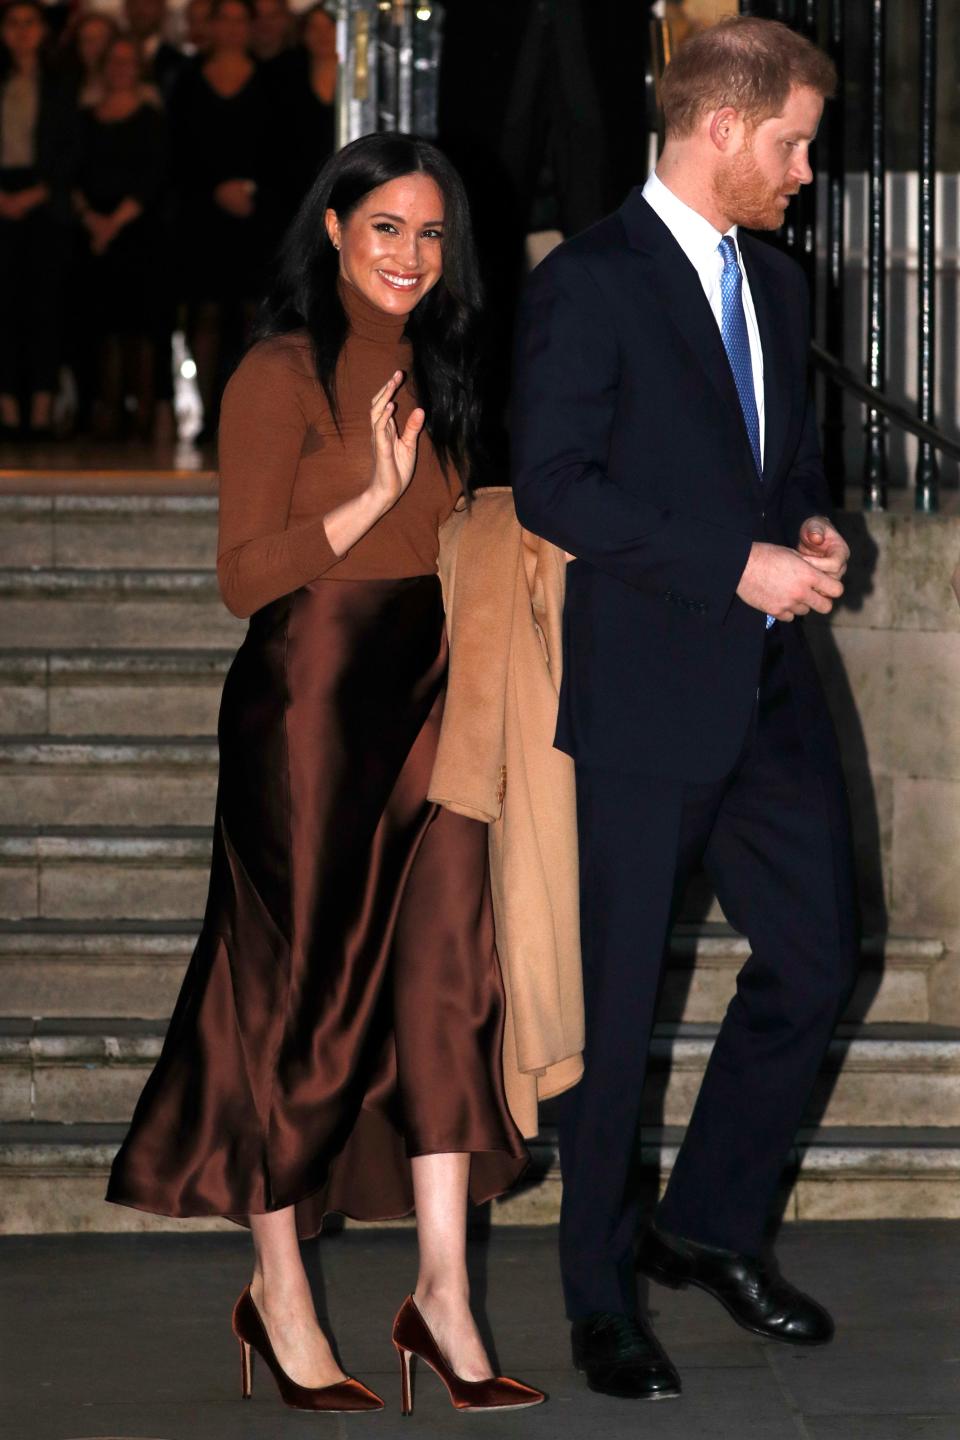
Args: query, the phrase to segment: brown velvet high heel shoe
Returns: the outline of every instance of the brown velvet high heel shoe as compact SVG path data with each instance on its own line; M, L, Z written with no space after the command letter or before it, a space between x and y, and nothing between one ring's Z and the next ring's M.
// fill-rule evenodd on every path
M252 1395L253 1351L257 1352L273 1373L282 1399L288 1406L302 1410L341 1413L382 1410L384 1406L382 1399L356 1379L351 1378L323 1387L311 1388L302 1386L293 1381L280 1366L248 1286L238 1300L233 1312L232 1327L241 1347L242 1381L242 1397L248 1400Z
M413 1414L413 1359L419 1358L429 1365L444 1383L455 1408L459 1410L484 1410L526 1408L542 1403L546 1397L543 1392L508 1377L498 1377L477 1381L467 1381L456 1374L442 1354L411 1294L404 1302L395 1319L392 1338L401 1361L402 1414L406 1416Z

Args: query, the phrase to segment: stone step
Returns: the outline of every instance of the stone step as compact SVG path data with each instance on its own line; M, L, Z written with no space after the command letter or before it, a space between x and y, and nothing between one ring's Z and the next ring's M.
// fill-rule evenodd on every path
M153 1019L0 1019L0 1122L22 1121L85 1122L121 1122L129 1117L162 1044L165 1025ZM840 1026L830 1047L809 1113L827 1125L917 1125L960 1126L960 1030L935 1026ZM716 1026L657 1026L651 1046L651 1072L645 1092L643 1119L648 1124L686 1125L716 1036Z
M960 1218L960 1129L881 1128L801 1130L784 1173L785 1220ZM126 1130L123 1125L24 1123L0 1125L0 1234L109 1233L144 1231L186 1233L191 1231L235 1228L224 1219L174 1220L103 1202L109 1166ZM530 1178L508 1196L488 1207L492 1223L534 1226L557 1224L562 1191L555 1135L547 1128L531 1146ZM672 1127L646 1130L639 1154L648 1205L670 1175L683 1132Z
M48 453L29 451L30 468L0 464L0 494L23 497L80 496L126 497L217 496L219 484L217 470L204 466L203 459L187 441L166 449L166 458L152 445L138 446L131 443L119 450L111 446L73 447L69 455L58 447ZM7 447L5 459L15 459Z
M52 649L83 647L98 648L221 648L240 643L246 623L230 615L220 599L214 572L207 569L132 569L0 568L0 632L9 648Z
M0 739L0 826L13 825L25 818L37 826L203 825L212 823L216 793L218 754L215 740L190 737L157 737L148 740L118 736L97 739L38 736Z
M199 920L186 918L170 921L0 921L0 993L5 1014L13 1016L106 1016L165 1019L170 1013L199 929ZM942 942L908 937L869 938L864 942L862 979L847 1011L850 1020L924 1023L932 1019L928 987L946 965L957 966L955 957L945 955ZM711 926L698 933L681 926L674 935L658 1013L663 1021L718 1022L734 993L736 973L749 952L746 939Z
M211 567L215 562L217 542L217 495L0 494L0 565L19 566L90 568L125 566L134 554L139 565L167 569Z
M0 650L0 735L48 735L215 736L222 684L235 650L79 650L54 651Z
M0 994L5 1014L16 1018L90 1016L168 1020L199 931L198 920L154 922L138 921L84 922L51 921L0 922Z
M211 842L209 829L181 827L120 830L108 826L79 832L66 827L10 827L0 833L0 918L11 920L178 920L203 914L207 892Z
M959 968L956 957L948 956L941 940L914 937L876 936L864 939L859 980L846 1012L848 1018L872 1022L929 1022L938 1019L935 1000L938 987L946 983L946 973L955 974ZM749 941L722 924L678 925L672 938L670 964L664 980L659 1013L666 1021L711 1022L721 1019L735 990L735 976L750 955Z

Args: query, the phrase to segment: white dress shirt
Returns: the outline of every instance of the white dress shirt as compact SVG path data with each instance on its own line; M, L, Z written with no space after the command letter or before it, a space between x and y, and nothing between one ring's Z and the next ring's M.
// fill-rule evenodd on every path
M644 184L642 195L669 230L696 271L719 328L722 316L720 280L724 261L717 248L723 236L708 220L677 197L653 170ZM742 296L749 342L758 417L761 454L763 460L765 443L763 357L758 326L748 278L743 265L737 240L737 227L733 226L727 233L733 240L737 251L742 278Z

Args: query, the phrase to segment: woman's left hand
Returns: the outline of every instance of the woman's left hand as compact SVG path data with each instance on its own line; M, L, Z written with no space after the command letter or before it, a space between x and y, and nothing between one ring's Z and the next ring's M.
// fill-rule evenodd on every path
M396 403L394 398L404 378L402 371L396 371L371 401L371 419L374 468L370 488L386 509L393 505L407 488L412 478L416 462L418 437L425 421L425 412L419 407L412 411L401 435L396 422Z

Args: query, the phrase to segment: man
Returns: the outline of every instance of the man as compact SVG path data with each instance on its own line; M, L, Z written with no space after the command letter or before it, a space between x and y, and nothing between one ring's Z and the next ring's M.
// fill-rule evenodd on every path
M741 17L691 39L666 70L662 91L667 137L658 170L618 213L554 251L531 277L520 326L514 418L516 505L522 524L570 552L558 744L576 760L587 1039L585 1078L563 1101L559 1125L564 1187L560 1259L576 1360L594 1389L630 1397L678 1395L679 1376L636 1311L634 1241L639 1207L630 1168L663 952L684 882L702 861L728 918L751 942L664 1198L640 1245L640 1269L671 1286L693 1283L715 1295L744 1327L770 1338L815 1344L830 1339L833 1322L823 1309L784 1280L761 1250L783 1166L828 1042L852 983L858 950L849 827L836 743L798 619L812 610L826 614L840 594L849 551L832 523L807 384L808 299L800 269L776 250L738 230L778 228L791 195L812 179L807 155L836 78L829 60L804 39L778 23Z

